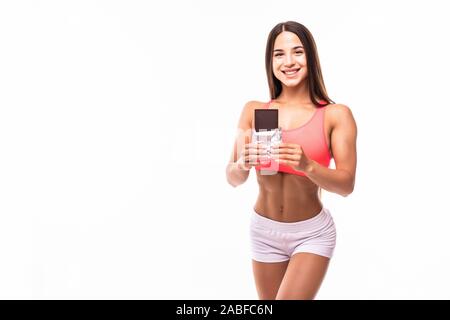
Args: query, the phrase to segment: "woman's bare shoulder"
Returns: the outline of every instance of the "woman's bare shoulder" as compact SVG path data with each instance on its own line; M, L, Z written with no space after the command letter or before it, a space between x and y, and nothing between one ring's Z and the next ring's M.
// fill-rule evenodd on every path
M327 113L327 117L329 117L333 125L340 124L356 123L355 122L352 111L349 106L344 104L329 104L326 111Z
M267 104L267 102L263 102L255 100L250 100L252 101L248 101L245 106L249 108L253 108L253 109L262 107L263 105Z
M336 120L337 120L351 116L352 116L352 113L351 108L344 104L329 104L326 106L327 112L330 116Z
M263 108L263 106L267 103L255 100L251 100L246 103L243 108L243 113L244 113L249 117L251 118L255 109Z
M333 103L326 105L327 109L332 110L334 111L332 112L346 112L351 111L349 106L344 104L331 104Z
M241 114L241 118L239 126L241 129L242 127L249 128L253 128L254 116L254 110L256 109L263 108L263 107L265 103L263 102L258 101L254 100L251 100L246 103L243 108Z

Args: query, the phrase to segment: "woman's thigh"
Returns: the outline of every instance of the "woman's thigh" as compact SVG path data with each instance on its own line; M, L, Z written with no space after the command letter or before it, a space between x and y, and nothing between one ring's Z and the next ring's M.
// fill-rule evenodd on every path
M277 294L276 299L279 300L303 299L310 300L314 299L322 283L329 265L330 258L323 256L305 252L301 252L293 255L290 260L289 264Z
M260 300L273 300L276 298L278 290L285 274L287 267L289 263L289 260L278 262L268 263L252 260L254 278L258 295Z

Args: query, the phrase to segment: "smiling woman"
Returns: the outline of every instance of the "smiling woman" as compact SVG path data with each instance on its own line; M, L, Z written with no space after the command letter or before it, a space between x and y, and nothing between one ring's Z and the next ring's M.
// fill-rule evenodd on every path
M250 169L254 166L260 190L251 214L250 233L255 284L260 299L314 299L324 278L336 244L336 230L330 211L322 204L319 194L320 188L345 196L353 192L356 170L356 146L357 126L349 107L334 103L327 95L315 42L309 30L300 23L289 21L276 25L269 33L266 48L266 69L270 95L270 102L251 101L245 104L238 123L238 133L226 171L227 180L234 188L248 179ZM281 130L281 144L263 148L252 143L255 109L278 109L278 126ZM269 155L271 163L269 167L277 169L268 174L259 161ZM334 158L336 169L329 168L330 159Z
M312 35L308 29L302 25L298 25L294 22L286 22L284 26L283 32L279 32L281 26L273 28L269 35L266 47L266 56L265 63L271 98L274 99L280 95L282 90L282 84L280 80L280 72L284 74L287 79L290 75L299 76L299 81L303 79L307 81L309 92L309 97L315 105L319 105L318 97L319 98L329 103L334 103L328 96L325 87L322 75L320 63L315 42ZM278 34L279 36L276 47L274 47ZM292 68L294 62L298 65ZM301 71L297 73L292 73L292 71Z

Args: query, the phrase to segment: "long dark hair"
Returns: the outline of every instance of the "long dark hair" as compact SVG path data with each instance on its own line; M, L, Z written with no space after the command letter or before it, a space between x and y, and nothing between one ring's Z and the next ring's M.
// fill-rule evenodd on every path
M314 104L318 106L323 105L323 102L330 103L335 103L328 96L325 86L321 70L320 63L315 42L311 32L303 25L294 21L288 21L277 24L270 32L267 40L266 51L266 70L271 99L276 99L281 94L282 88L281 82L277 79L273 73L272 67L274 43L277 36L284 31L288 31L296 34L299 38L303 45L306 56L308 72L307 81L308 81L310 98ZM321 103L318 101L324 101Z

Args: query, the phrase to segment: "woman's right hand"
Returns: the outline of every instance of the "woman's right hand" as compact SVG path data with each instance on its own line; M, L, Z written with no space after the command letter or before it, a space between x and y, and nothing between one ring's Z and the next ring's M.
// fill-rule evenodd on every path
M256 166L261 165L264 159L267 155L266 146L262 144L257 144L253 142L245 144L237 161L238 168L244 170L249 171L252 167Z

